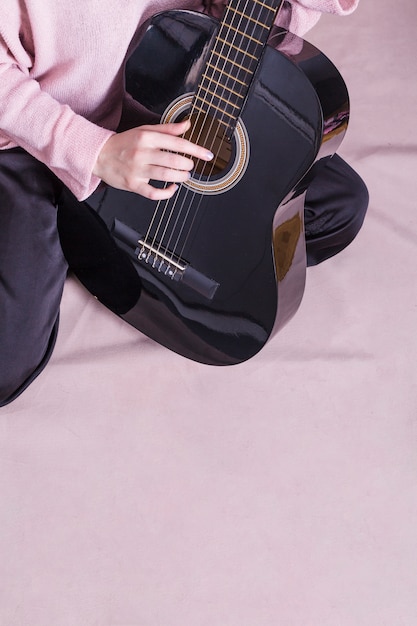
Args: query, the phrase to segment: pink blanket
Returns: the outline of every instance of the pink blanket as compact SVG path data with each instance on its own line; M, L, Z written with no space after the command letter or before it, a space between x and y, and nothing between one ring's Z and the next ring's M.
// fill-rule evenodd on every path
M351 125L340 152L367 181L371 197L368 219L356 242L334 259L308 270L306 293L296 317L252 361L231 368L213 368L192 363L160 347L105 310L71 278L67 283L62 306L61 329L55 353L47 369L16 402L0 411L0 625L11 626L408 626L417 625L417 245L416 16L416 0L403 0L395 13L389 0L367 1L349 19L326 16L308 37L337 63L349 85L352 102Z

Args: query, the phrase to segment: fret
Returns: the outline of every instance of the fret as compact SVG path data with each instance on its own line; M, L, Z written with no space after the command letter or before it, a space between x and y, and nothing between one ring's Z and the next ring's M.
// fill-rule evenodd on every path
M223 89L228 91L233 95L240 99L244 99L244 95L241 94L243 93L238 92L232 88L227 86L223 81L223 83L219 81L214 80L212 76L208 76L205 72L202 76L202 80L206 80L210 83L213 83ZM234 76L230 76L231 79L234 80ZM207 86L206 91L210 91ZM246 83L242 83L242 84L246 86Z
M230 59L226 56L222 54L215 50L214 49L211 53L216 55L223 60L228 61L226 62L230 64L249 74L253 74L253 71L252 71L244 66Z
M249 22L237 13L231 13L227 15L228 19L226 23L222 26L219 32L219 36L227 39L238 37L230 28L235 29L238 31L245 31L247 34L261 42L259 45L263 45L268 37L269 29L262 22L262 26L253 22Z
M262 20L261 15L264 14L268 16L266 20L269 24L272 16L272 20L277 12L277 8L276 3L271 4L262 0L229 0L228 5L243 12L246 17L248 17L251 15L257 14L258 18Z
M239 105L235 104L229 100L219 95L214 91L208 90L210 89L205 89L204 92L214 96L217 100L219 100L232 107L232 108L239 109L240 107ZM196 100L200 100L204 103L212 104L212 102L207 102L206 98L202 97L203 96L196 95Z
M258 20L249 16L244 13L233 7L228 7L226 10L231 11L240 16L245 18L247 20L254 23L264 29L270 30L270 25L266 25Z
M257 44L262 45L265 43L261 40L259 40L255 38L247 33L239 29L232 26L233 25L228 25L228 30L231 30L235 32L239 35L248 39L254 43Z
M254 3L259 5L265 8L270 11L271 11L275 14L277 10L277 8L276 7L272 7L268 5L260 0L253 0Z
M209 107L210 110L213 109L217 111L221 112L222 115L225 115L231 119L235 120L236 118L237 117L233 114L229 113L222 108L212 104L210 104ZM207 107L206 108L202 108L195 104L195 97L194 102L192 108L193 110L196 109L205 114L208 112ZM216 116L216 120L228 126L228 123L223 121L217 117Z
M284 0L229 0L218 32L200 80L193 102L194 114L198 116L202 113L226 127L226 136L230 137L238 119L250 85L274 20L274 16Z
M211 68L216 71L225 76L246 87L248 86L248 83L239 79L234 75L228 73L224 70L219 68L218 66L208 62L207 67Z
M251 58L255 60L258 60L258 56L253 55L237 46L228 42L227 40L223 39L220 37L218 37L217 40L225 44L230 48L232 48L240 52L246 56Z

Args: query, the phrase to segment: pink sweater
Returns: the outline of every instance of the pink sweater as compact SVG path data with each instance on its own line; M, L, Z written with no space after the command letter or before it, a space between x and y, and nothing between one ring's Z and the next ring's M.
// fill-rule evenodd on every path
M106 141L118 126L123 98L123 83L122 68L126 52L139 24L157 12L166 9L179 8L177 0L24 0L0 0L0 150L20 146L48 166L73 192L80 199L84 199L92 193L100 182L92 173L99 152ZM301 36L318 21L321 11L342 15L350 14L356 7L360 0L292 0L293 9L290 29ZM202 10L201 0L182 0L181 8ZM225 0L213 0L213 13L219 4Z

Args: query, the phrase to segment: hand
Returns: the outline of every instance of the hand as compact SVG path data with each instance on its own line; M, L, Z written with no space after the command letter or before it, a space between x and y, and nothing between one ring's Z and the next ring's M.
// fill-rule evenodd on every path
M179 183L187 181L194 166L193 160L184 154L207 161L213 159L213 154L206 149L191 142L181 137L190 127L189 119L184 122L142 126L111 136L104 145L97 159L93 172L98 177L110 185L119 189L137 193L149 199L158 200L170 198L175 192ZM157 188L149 184L150 179L164 182L171 183L163 189Z

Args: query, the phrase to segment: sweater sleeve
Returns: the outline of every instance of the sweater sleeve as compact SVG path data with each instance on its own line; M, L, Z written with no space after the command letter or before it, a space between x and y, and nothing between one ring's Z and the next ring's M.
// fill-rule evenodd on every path
M290 0L292 10L289 30L297 35L302 36L317 23L322 13L329 13L336 14L341 16L351 14L357 7L360 0Z
M50 95L42 91L38 82L30 78L29 69L18 64L4 40L0 36L0 147L5 148L17 145L24 149L40 161L46 164L53 173L68 186L77 198L81 200L89 196L99 184L100 180L92 174L97 157L102 147L113 132L91 123L82 116L75 113L69 106L60 103Z
M353 12L357 7L359 3L359 0L292 0L294 4L298 4L310 9L325 13L332 13L340 15L347 15Z
M341 15L347 15L353 12L359 4L359 0L285 0L277 18L277 24L285 27L298 36L302 36L316 24L322 13L331 13ZM223 11L227 0L202 0L204 11L219 19Z

